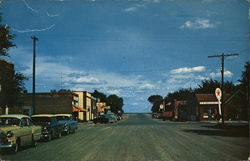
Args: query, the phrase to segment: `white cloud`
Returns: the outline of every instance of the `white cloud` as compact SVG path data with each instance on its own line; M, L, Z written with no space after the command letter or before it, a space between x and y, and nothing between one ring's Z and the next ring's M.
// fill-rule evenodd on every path
M221 77L221 72L218 72L216 73L213 72L209 74L210 77L215 78ZM233 73L229 71L224 71L224 77L231 78L233 75Z
M182 29L186 28L189 29L202 29L215 28L216 26L216 25L211 23L209 19L199 18L196 19L196 20L192 22L193 21L187 21L181 26L179 27Z
M111 94L120 95L120 91L115 89L116 90L111 90L105 91L109 94Z
M58 17L60 15L58 14L51 14L47 12L47 16L50 17Z
M154 89L155 87L155 86L149 83L147 83L142 85L138 88L141 89Z
M40 32L52 29L55 25L55 24L52 25L46 28L38 29L25 29L23 30L12 28L12 30L18 32L22 33L31 32Z
M78 78L70 78L71 81L77 83L84 83L82 84L87 83L91 83L96 84L97 83L101 83L101 82L98 78L90 77L82 77Z
M40 13L39 12L31 7L30 6L26 1L27 0L23 0L23 1L27 8L36 13Z
M133 12L137 10L137 8L135 7L130 7L123 10L126 12Z
M129 12L134 12L138 10L138 8L145 8L146 7L145 4L136 4L133 6L125 9L122 11Z
M185 67L171 70L170 73L173 74L186 73L197 72L201 72L206 70L207 69L203 66L199 66L195 67L191 67L193 68Z

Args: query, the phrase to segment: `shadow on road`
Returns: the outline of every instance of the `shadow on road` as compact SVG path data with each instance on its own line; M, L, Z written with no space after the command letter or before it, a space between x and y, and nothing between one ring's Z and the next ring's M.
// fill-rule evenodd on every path
M194 133L201 135L221 136L230 137L249 137L249 126L247 125L226 125L222 126L217 124L218 125L208 126L201 126L201 129L186 129L182 131ZM202 129L202 128L206 128L207 129Z

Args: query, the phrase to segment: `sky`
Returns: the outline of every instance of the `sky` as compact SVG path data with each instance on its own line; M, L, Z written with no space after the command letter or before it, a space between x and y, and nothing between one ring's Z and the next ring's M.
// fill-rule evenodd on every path
M36 49L36 92L47 92L51 90L68 89L76 91L92 91L97 90L108 95L115 94L124 99L124 112L150 112L151 104L146 100L149 96L158 94L163 96L182 88L195 88L203 80L210 79L221 80L220 70L221 62L220 58L208 58L208 56L214 55L239 53L239 56L226 57L225 62L225 81L230 81L237 84L246 63L249 58L249 2L245 0L1 0L2 23L8 25L11 29L11 33L16 35L14 42L17 46L9 50L10 57L6 59L14 63L16 71L23 73L30 79L24 83L28 92L32 92L32 71L33 43L31 36L38 37Z

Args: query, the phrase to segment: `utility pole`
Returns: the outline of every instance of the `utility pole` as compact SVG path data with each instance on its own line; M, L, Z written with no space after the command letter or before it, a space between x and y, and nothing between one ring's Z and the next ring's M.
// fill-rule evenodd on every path
M219 55L208 56L208 58L212 58L217 57L221 58L221 89L222 93L221 102L221 111L222 117L221 115L222 119L222 124L224 124L224 98L223 100L225 92L224 91L224 61L225 57L232 56L237 56L240 54L227 54L221 53L223 54Z
M36 72L35 74L36 69L35 71L36 61L36 41L38 41L38 38L36 36L32 36L31 38L33 41L33 77L32 92L32 106L31 115L34 114L35 114L36 96L35 98L35 94L36 92L35 89L35 76Z

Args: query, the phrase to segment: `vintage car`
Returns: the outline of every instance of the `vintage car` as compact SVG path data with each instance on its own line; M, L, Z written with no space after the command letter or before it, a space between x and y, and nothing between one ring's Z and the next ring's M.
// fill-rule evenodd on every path
M64 134L68 135L68 134L72 133L76 133L75 132L78 127L78 122L74 120L72 115L70 114L55 114L56 117L60 124L61 123L63 126L63 130Z
M51 114L38 114L36 115L32 115L31 119L35 125L38 125L42 127L41 139L45 139L45 140L49 141L54 138L56 137L59 138L61 137L63 130L63 125L59 123L56 117L57 116L55 116Z
M0 115L0 148L3 149L10 149L14 152L17 152L20 148L21 147L29 145L33 146L37 146L37 142L40 138L41 134L41 127L37 126L35 126L32 122L30 117L25 115L14 114L11 114L7 115Z
M107 118L108 118L109 121L107 122L112 123L117 122L117 118L116 118L115 114L111 113L108 113L103 115Z
M105 117L105 115L101 115L98 117L93 119L93 121L95 124L100 123L108 123L109 122L109 118Z

